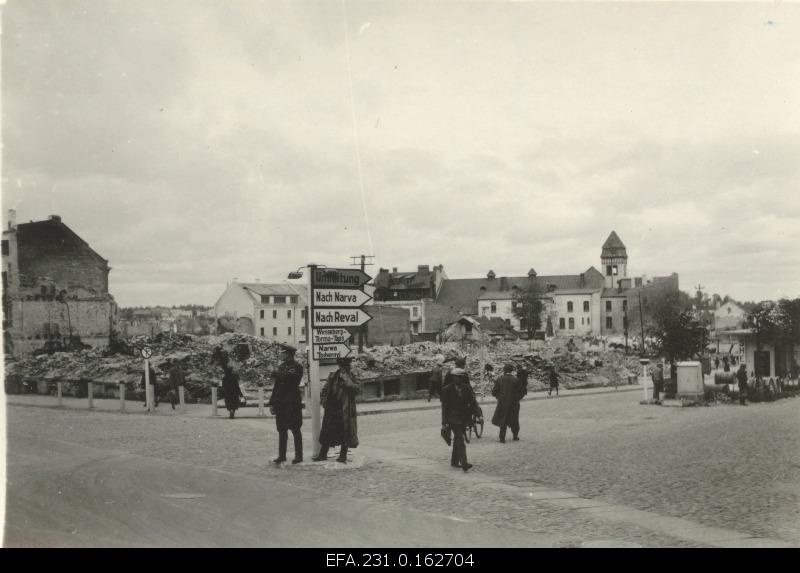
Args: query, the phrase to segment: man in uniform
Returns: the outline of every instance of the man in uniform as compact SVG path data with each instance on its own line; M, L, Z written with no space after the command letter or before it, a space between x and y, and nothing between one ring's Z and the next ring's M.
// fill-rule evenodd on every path
M274 382L272 393L268 404L270 411L275 417L279 438L279 456L272 462L279 464L286 461L288 437L288 430L292 431L294 442L295 456L291 463L296 464L303 461L303 447L300 429L302 425L302 403L300 385L303 375L303 366L294 360L296 348L286 344L282 344L282 362L272 375Z

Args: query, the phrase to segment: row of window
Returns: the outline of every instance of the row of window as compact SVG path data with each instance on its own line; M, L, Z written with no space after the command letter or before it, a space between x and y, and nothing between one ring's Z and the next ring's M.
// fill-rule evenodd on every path
M273 326L272 333L273 336L278 336L278 328ZM260 335L265 337L265 328L261 326L260 331ZM301 336L305 336L306 332L306 328L301 326ZM292 336L292 327L288 327L287 332L288 336Z
M568 301L567 304L567 312L571 314L574 310L574 306L572 301ZM586 312L590 312L590 305L589 301L584 301L583 304L583 311Z
M567 301L567 313L574 313L574 305L572 301ZM583 312L590 312L590 301L583 301ZM612 312L612 301L607 299L605 306L607 312ZM494 315L497 311L497 306L495 302L491 303L490 312ZM627 300L623 299L622 303L622 307L623 311L627 309ZM512 304L512 309L516 308L517 303L514 301Z
M272 304L286 304L288 298L290 304L298 304L298 296L272 296ZM270 304L270 295L261 295L261 304Z
M606 329L613 329L613 321L612 317L606 317ZM559 318L559 330L565 330L567 322L566 322L565 318ZM575 318L568 318L568 325L570 331L575 329ZM584 319L582 317L581 322L582 325L590 325L590 319L586 318L584 323Z
M272 312L272 318L277 320L278 316L278 312L275 308ZM300 314L301 319L306 319L306 310L301 308L301 316ZM265 310L261 309L260 312L260 319L265 319ZM292 310L288 308L287 313L287 318L290 319L292 318Z

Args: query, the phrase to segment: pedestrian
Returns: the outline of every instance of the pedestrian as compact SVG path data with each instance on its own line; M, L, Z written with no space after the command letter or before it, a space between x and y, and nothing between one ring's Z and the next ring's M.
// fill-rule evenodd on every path
M223 367L223 377L222 381L223 393L226 408L229 412L229 418L233 419L235 415L235 411L240 407L240 399L243 395L239 385L239 376L227 362Z
M465 442L465 434L467 425L472 421L472 417L479 415L480 409L478 405L465 368L467 361L463 358L458 358L455 363L455 367L446 375L442 390L442 428L443 434L448 428L453 432L451 463L452 467L461 467L465 473L474 465L468 463Z
M321 447L319 454L311 459L315 461L322 461L327 459L328 450L332 446L340 445L340 450L337 462L346 463L348 449L357 447L359 443L357 432L357 415L355 398L361 391L359 383L351 370L352 358L337 358L338 369L329 375L320 395L322 405L325 409L319 439Z
M724 372L729 372L730 370L730 366L729 359L726 355L723 358L723 368Z
M528 384L529 372L522 366L518 366L516 375L520 389L521 393L520 400L528 393Z
M656 367L652 374L653 386L653 398L656 403L660 403L660 395L664 388L664 366L662 362L658 362Z
M555 389L558 398L559 392L559 376L556 369L555 365L551 362L548 366L548 374L550 387L549 389L548 396L551 396L553 389Z
M185 386L185 376L179 361L175 360L170 360L170 368L168 374L170 389L170 400L172 405L172 409L175 410L175 406L178 400L179 392L179 388Z
M717 370L719 369L720 361L719 357L715 357L714 363L715 365L715 370Z
M748 379L746 369L744 364L741 364L739 369L736 375L738 382L740 405L747 405L748 391L748 385L747 383Z
M149 383L152 387L153 396L154 401L154 405L157 409L159 403L158 392L158 387L156 373L151 363L148 368L149 379ZM145 400L144 407L147 408L146 393L146 377L143 371L141 378L141 385L145 392Z
M436 363L429 379L429 389L428 402L430 402L433 397L441 398L441 392L444 375L444 366L445 358L442 354L435 357Z
M303 366L295 360L296 348L287 344L282 344L282 362L272 375L274 382L271 396L268 404L270 411L275 417L276 425L279 437L279 456L272 462L279 464L287 460L288 431L292 431L295 455L291 464L296 464L303 461L303 444L300 429L302 425L302 399L300 385L303 375Z
M507 427L511 429L514 441L519 441L519 423L520 401L523 395L518 378L512 375L515 367L511 364L506 364L503 368L503 375L494 382L492 394L497 400L495 411L491 422L500 428L499 433L499 442L505 443Z

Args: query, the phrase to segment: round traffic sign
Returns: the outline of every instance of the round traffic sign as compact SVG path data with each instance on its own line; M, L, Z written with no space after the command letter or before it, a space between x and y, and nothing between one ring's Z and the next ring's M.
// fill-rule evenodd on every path
M142 348L141 352L142 356L146 359L149 359L152 355L152 349L148 346L146 346Z

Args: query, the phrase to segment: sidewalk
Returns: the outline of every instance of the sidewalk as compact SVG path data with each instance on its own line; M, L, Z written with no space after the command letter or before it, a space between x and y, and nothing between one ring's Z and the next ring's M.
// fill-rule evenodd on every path
M427 410L439 410L441 406L439 400L435 398L429 402L425 399L400 400L384 402L366 402L358 403L357 408L359 416ZM6 405L54 408L59 408L57 396L29 394L5 394ZM113 412L127 414L146 414L142 401L125 400L125 411L120 411L120 399L102 399L94 398L92 410L100 412ZM194 417L212 417L212 404L185 404L186 413L182 414L178 405L174 411L169 402L161 400L153 415L186 415ZM559 398L568 398L620 392L642 391L639 385L624 385L617 388L609 387L582 389L560 389ZM256 397L249 397L247 406L236 411L236 418L259 418ZM62 408L77 410L88 410L88 398L62 397ZM534 393L529 393L522 401L549 399L545 390ZM480 405L496 404L496 399L491 396L477 398ZM227 417L227 412L223 406L218 406L217 417ZM263 419L273 419L265 405ZM311 419L307 409L304 413L304 418ZM551 399L557 399L554 395Z

